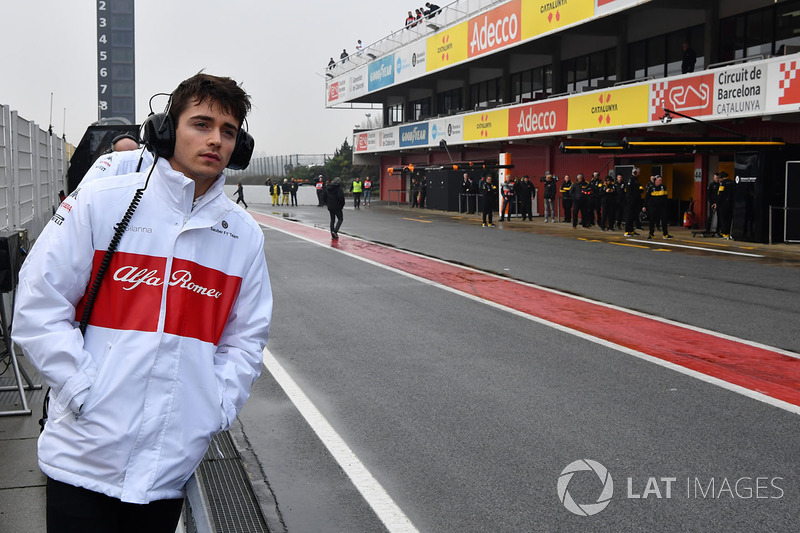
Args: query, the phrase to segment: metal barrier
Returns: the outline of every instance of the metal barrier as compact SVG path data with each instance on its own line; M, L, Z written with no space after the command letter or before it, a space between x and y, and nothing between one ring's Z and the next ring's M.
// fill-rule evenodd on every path
M27 230L29 240L34 242L60 203L58 192L66 189L66 141L42 129L35 123L21 117L7 105L0 105L0 230Z
M781 206L770 206L769 209L768 230L769 234L769 244L773 245L773 211L776 210L783 211L784 215L784 243L793 243L800 242L800 239L797 240L789 239L787 227L788 215L790 211L800 212L800 208L793 208Z
M396 198L397 207L400 207L400 203L408 203L407 199L408 191L400 189L388 189L387 192L387 200L390 205L393 201L392 198L394 194Z

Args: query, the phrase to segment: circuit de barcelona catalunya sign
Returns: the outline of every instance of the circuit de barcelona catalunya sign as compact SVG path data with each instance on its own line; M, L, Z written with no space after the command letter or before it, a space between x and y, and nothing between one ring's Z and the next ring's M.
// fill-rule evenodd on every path
M467 143L551 136L555 134L625 129L631 127L659 127L666 108L691 117L701 117L706 121L797 112L800 101L800 54L750 62L735 66L579 94L481 111L372 131L367 137L353 138L356 153L389 151L407 147L436 147L443 138L452 143ZM686 121L690 119L672 117L675 122Z

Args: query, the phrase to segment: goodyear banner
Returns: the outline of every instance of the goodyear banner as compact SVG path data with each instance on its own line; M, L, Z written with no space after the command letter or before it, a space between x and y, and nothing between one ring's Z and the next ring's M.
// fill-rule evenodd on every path
M463 137L465 141L471 141L504 138L508 136L508 109L502 109L467 115L464 118L464 128Z
M468 55L468 20L451 28L442 31L432 36L427 39L426 62L427 71L431 71L454 64L467 59Z
M522 39L524 40L554 31L564 27L594 17L595 0L522 0Z
M568 112L568 130L593 129L611 127L617 127L648 122L649 86L645 84L632 87L594 92L580 96L574 96L569 99Z

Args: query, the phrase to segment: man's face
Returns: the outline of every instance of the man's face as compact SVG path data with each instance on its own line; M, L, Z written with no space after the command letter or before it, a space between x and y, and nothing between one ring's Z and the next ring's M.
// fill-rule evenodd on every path
M175 151L169 161L173 168L196 182L198 186L205 186L205 191L216 180L228 163L234 149L238 130L238 121L231 115L223 112L218 104L212 107L211 102L205 101L199 105L195 102L183 111L177 121Z

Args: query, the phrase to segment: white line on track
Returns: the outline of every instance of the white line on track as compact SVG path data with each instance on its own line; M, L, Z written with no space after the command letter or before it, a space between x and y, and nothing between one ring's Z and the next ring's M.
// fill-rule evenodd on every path
M280 385L293 403L344 471L390 533L417 533L418 531L408 518L352 451L344 441L270 352L265 348L263 352L263 361L265 366Z
M684 245L659 241L654 241L638 239L628 239L627 242L638 242L650 244L656 244L659 246L667 246L712 252L750 257L761 258L766 257L762 255L726 250Z

